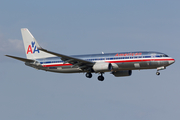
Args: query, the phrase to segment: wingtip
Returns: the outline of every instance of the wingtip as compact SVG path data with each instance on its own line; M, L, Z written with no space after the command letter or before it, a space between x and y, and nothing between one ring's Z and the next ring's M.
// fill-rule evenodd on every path
M27 30L27 28L21 28L21 30Z
M10 55L3 55L7 57L13 57Z

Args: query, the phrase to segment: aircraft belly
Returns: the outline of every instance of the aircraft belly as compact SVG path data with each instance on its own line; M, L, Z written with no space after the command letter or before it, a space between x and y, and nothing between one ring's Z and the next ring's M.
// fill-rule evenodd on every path
M168 66L169 65L168 61L161 61L158 63L162 66Z
M130 69L134 68L134 63L130 62L130 63L121 62L123 63L117 63L117 64L120 70L121 69Z
M148 69L155 69L162 66L168 66L168 61L143 61L139 62L128 62L112 63L112 64L114 68L114 70L133 70ZM49 72L65 73L75 73L86 72L82 70L77 67L76 68L72 68L71 64L70 66L60 66L48 67L44 67L40 70L51 71Z
M78 73L83 71L78 68L74 68L70 67L65 66L67 67L49 67L45 70L52 72L63 73Z
M129 70L144 69L156 69L156 68L161 66L165 64L164 62L163 64L156 61L145 61L143 62L129 62L125 63L127 62L117 63L117 64L120 70Z

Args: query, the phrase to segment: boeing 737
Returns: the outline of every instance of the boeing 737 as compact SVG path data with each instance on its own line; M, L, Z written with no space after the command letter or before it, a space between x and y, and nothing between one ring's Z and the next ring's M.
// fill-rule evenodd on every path
M22 28L21 30L26 56L28 58L24 58L8 55L5 56L9 57L25 62L25 65L35 68L35 69L47 71L61 73L87 73L85 74L87 78L91 78L92 77L92 73L99 73L98 79L99 81L103 81L104 79L103 75L106 71L111 73L116 77L131 76L132 72L132 70L151 69L157 69L156 75L160 75L159 69L160 70L164 70L168 66L174 63L175 61L174 59L163 53L157 52L142 51L132 52L128 52L106 53L98 54L78 55L74 55L70 56L59 53L56 53L45 49L41 47L33 36L27 28Z

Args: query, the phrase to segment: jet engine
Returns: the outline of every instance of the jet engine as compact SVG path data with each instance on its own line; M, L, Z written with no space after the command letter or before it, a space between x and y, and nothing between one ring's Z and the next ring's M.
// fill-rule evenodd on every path
M112 70L112 66L111 63L100 62L96 62L93 67L92 67L95 72L107 72Z
M132 72L132 70L122 70L120 71L112 72L112 74L116 77L122 77L127 76L131 76Z

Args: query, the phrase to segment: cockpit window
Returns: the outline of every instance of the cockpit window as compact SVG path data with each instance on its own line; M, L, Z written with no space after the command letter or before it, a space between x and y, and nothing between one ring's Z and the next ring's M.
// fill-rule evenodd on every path
M163 57L167 57L169 56L164 54Z
M159 56L161 57L168 57L168 55L164 54L162 55Z

